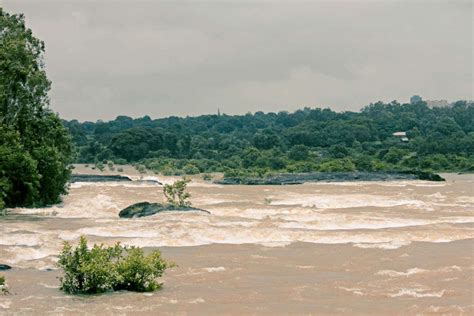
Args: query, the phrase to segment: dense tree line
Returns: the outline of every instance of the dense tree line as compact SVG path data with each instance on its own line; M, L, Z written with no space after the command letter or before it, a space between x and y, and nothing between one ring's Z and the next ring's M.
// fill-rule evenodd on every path
M49 100L47 95L51 84L46 75L43 61L44 43L33 36L31 30L26 28L23 15L11 15L5 12L0 7L0 210L4 207L43 205L58 202L61 194L66 193L66 183L70 174L69 165L71 161L72 147L68 131L62 124L60 119L48 107Z
M365 171L419 169L439 171L474 171L474 105L461 100L447 107L429 108L423 101L412 104L400 104L394 101L388 104L379 102L366 107L359 112L336 112L329 109L307 108L290 113L286 112L270 113L257 112L244 115L206 115L185 118L171 117L152 120L149 116L135 119L125 116L120 116L109 122L98 121L81 123L75 120L63 123L69 128L76 146L76 161L86 163L101 161L113 161L117 163L143 163L147 168L166 174L191 174L201 172L225 172L230 175L245 173L263 174L271 172L351 171L356 170ZM408 140L404 142L392 133L405 130Z

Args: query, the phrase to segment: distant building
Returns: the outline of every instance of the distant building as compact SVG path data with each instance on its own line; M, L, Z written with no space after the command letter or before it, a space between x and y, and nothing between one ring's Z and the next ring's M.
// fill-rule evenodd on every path
M399 131L401 132L394 132L392 135L396 137L406 137L406 132Z
M413 104L415 104L419 102L423 101L421 97L418 95L413 95L410 99L410 103Z
M406 134L406 132L402 131L397 131L399 132L394 132L392 135L395 137L399 138L402 142L408 142L409 140Z
M431 108L438 107L446 107L450 105L448 101L446 100L427 100L425 101L427 105L427 106Z

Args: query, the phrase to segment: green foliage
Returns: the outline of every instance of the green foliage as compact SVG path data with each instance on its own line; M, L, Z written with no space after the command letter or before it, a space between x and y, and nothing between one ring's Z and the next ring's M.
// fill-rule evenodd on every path
M147 256L145 256L142 249L138 248L129 248L127 251L127 256L122 260L118 262L117 267L118 274L121 276L121 283L119 287L121 289L132 291L147 292L156 290L160 288L161 284L156 281L157 278L162 276L163 272L171 265L162 259L160 251L154 251Z
M309 157L309 149L307 146L303 145L299 144L301 145L296 145L291 148L288 153L288 158L295 161L303 161L308 159Z
M141 164L137 164L136 166L135 164L135 168L140 174L144 174L148 171L146 171L146 167L145 166Z
M110 171L114 171L115 169L114 162L109 160L108 162L107 160L107 165Z
M343 158L345 159L341 159L331 160L327 162L323 163L319 166L319 171L324 172L337 172L354 171L357 169L351 159Z
M102 173L105 169L105 168L104 164L100 161L96 162L95 165L96 169L100 170Z
M202 175L202 179L206 181L211 181L213 178L211 174L206 173Z
M61 195L67 192L66 183L70 174L69 164L72 157L72 149L70 137L57 115L48 108L48 92L51 84L46 75L43 62L44 44L38 39L33 36L31 30L26 29L24 15L11 15L0 9L0 136L0 194L0 207L30 206L50 204L59 202Z
M80 123L76 121L66 122L80 150L78 160L88 162L108 156L110 160L125 159L130 162L143 164L150 170L167 175L195 174L198 170L203 173L223 172L227 173L264 174L268 172L312 172L320 170L354 170L364 171L422 169L438 171L471 171L474 163L474 104L464 101L459 101L449 106L438 108L428 108L424 102L403 105L394 101L390 103L372 103L359 112L335 112L329 109L305 108L294 112L262 113L230 116L207 115L183 118L173 117L152 120L148 117L134 119L122 116L110 122ZM403 142L392 134L398 131L406 131L409 142Z
M200 173L199 168L192 164L188 164L183 168L183 172L188 175L194 175Z
M163 188L163 192L168 202L169 203L175 206L186 207L190 206L192 202L188 201L191 196L188 192L185 192L187 185L191 180L186 178L176 181L172 184L165 184Z
M64 275L60 278L61 286L61 290L71 294L91 294L117 290L124 290L144 292L145 291L154 291L162 285L155 280L161 276L166 269L172 266L161 258L161 253L156 250L147 255L145 255L142 249L134 247L126 247L122 246L118 243L110 248L103 245L95 245L89 250L86 239L81 237L79 244L75 249L69 243L65 242L63 249L59 256L58 266L64 270Z
M4 294L9 294L8 285L7 285L5 277L2 275L0 275L0 293L6 295Z

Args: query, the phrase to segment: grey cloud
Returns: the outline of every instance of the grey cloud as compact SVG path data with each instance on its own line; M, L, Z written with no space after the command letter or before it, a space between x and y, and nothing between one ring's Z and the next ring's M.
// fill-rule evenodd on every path
M429 99L447 98L451 100L472 98L472 5L470 1L435 2L431 1L376 1L252 2L184 2L50 1L3 1L4 7L11 12L25 12L28 24L36 35L45 41L47 70L53 82L51 107L65 118L77 118L81 120L111 119L120 114L139 116L147 114L153 117L215 113L218 107L226 113L242 113L259 110L269 111L292 110L304 106L329 106L337 110L356 110L373 101L407 100L414 93Z

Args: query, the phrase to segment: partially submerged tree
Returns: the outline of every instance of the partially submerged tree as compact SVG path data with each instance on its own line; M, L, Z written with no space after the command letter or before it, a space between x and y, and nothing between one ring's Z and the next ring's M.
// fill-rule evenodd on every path
M60 195L66 193L67 189L66 184L70 174L69 164L72 156L72 148L69 134L62 124L58 116L48 108L49 102L48 94L51 84L46 75L44 68L43 56L45 47L43 42L33 36L32 31L25 26L25 20L23 15L10 15L0 7L0 169L0 207L7 207L41 205L59 202Z
M184 177L183 179L176 181L172 184L165 184L163 188L163 192L168 202L169 203L175 206L186 207L192 206L189 200L191 196L188 192L185 192L187 185L191 180Z

